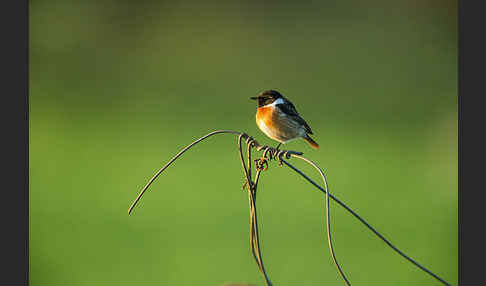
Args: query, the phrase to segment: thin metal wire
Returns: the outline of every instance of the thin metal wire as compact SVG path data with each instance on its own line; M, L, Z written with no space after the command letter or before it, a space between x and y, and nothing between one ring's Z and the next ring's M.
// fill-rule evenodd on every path
M298 158L306 162L315 168L320 174L325 186L326 192L325 191L326 217L326 222L327 234L329 246L330 251L335 264L340 274L347 285L351 285L349 281L346 277L343 271L336 258L331 235L330 211L329 198L330 193L326 177L322 170L312 161L302 156L298 155L293 155L292 157Z
M258 224L257 219L256 200L256 196L257 184L252 182L251 177L251 150L255 143L254 139L250 137L247 138L246 142L248 146L247 152L248 168L245 164L243 156L242 145L242 138L244 134L241 134L238 138L238 144L241 163L245 174L246 184L248 191L249 196L250 214L250 247L252 251L253 256L260 270L264 276L267 286L273 286L264 267L259 243ZM260 174L258 169L257 174L258 178Z
M250 202L250 214L252 219L250 223L251 229L251 244L254 257L261 271L265 274L265 278L267 278L261 259L261 254L258 245L258 231L256 219L256 215L251 213L256 212L254 204L256 199L256 187L251 180L251 157L252 139L251 137L247 138L246 142L248 145L248 170L244 163L241 145L242 136L240 134L238 141L241 162L244 170L247 182L247 186L249 186ZM328 192L326 192L326 227L330 251L334 262L340 274L347 285L351 285L345 275L337 260L333 246L331 235L330 223L329 200ZM275 149L270 147L266 147L263 157L264 159L266 153L270 151L271 158L282 160L282 156L285 155L288 157L292 155L310 164L319 171L326 186L326 190L328 190L327 181L323 172L316 164L306 158L296 154L293 152L289 155L287 151ZM257 252L259 253L255 253L255 247ZM253 240L256 239L256 242Z
M146 185L142 189L127 211L129 215L144 193L157 177L184 153L198 143L216 134L232 134L237 135L241 138L247 139L246 144L252 143L249 147L249 151L253 147L259 151L264 150L264 159L267 152L271 160L278 157L280 161L284 163L303 177L309 182L324 193L331 198L355 217L391 248L416 266L436 279L445 285L451 285L411 258L406 255L396 247L377 231L355 212L345 204L330 193L325 189L311 179L304 173L282 158L283 153L288 160L291 156L302 155L302 152L278 150L274 148L258 144L258 142L246 134L231 130L216 130L198 139L187 146L178 153L150 179ZM248 171L245 167L241 147L240 152L245 174L250 192L250 215L255 218L250 222L257 226L255 201L256 186L252 187L252 182L248 178ZM252 249L255 259L259 263L253 251L257 251L261 259L261 253L259 252L258 233L254 232L257 241L251 240ZM261 169L257 168L258 169L255 181L257 184ZM263 271L268 285L269 281L265 271ZM330 227L328 229L328 240L330 236L329 234ZM255 192L250 191L254 188ZM259 230L256 226L256 232ZM251 158L249 156L249 163ZM326 204L328 207L328 200ZM263 263L261 268L263 270Z
M344 208L362 223L391 248L400 255L412 263L416 266L436 279L445 285L450 285L450 284L420 264L410 257L405 254L396 247L387 239L376 230L360 216L345 204L337 198L331 194L329 194L330 199L331 198ZM284 163L306 179L310 183L323 192L327 192L320 185L316 183L311 179L304 173L295 167L286 160L282 159L283 164Z
M176 160L184 153L198 143L214 135L219 134L228 133L232 134L239 135L242 133L230 130L218 130L210 133L198 139L190 144L184 148L178 153L165 165L160 169L157 172L148 182L142 189L135 200L134 201L131 205L128 210L128 214L130 214L136 205L143 195L144 193L157 177Z

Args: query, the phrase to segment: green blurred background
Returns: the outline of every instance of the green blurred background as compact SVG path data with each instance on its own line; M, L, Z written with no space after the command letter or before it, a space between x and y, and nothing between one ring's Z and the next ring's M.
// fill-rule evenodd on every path
M230 281L265 285L249 250L247 193L241 190L243 178L234 135L218 135L192 149L152 185L130 217L126 210L148 179L185 145L215 129L246 131L264 144L275 144L258 130L255 123L255 102L248 99L266 89L277 89L291 100L312 128L321 147L317 152L300 139L284 147L302 151L325 170L332 192L372 224L402 250L455 286L458 280L457 169L457 1L264 1L180 1L72 1L40 0L30 4L30 285L221 285ZM291 170L274 163L262 177L258 201L263 257L267 270L274 285L344 285L329 255L324 228L324 196ZM335 203L331 203L332 225L337 257L353 285L441 285L398 255ZM318 181L317 173L299 161L292 161Z

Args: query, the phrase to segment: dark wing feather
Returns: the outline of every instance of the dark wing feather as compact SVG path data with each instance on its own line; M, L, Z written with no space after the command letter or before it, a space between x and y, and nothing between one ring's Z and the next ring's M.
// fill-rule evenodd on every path
M308 134L313 134L311 129L307 123L305 121L298 113L295 107L290 101L286 100L286 104L278 104L277 107L279 107L286 115L290 116L300 124L304 126L305 129Z

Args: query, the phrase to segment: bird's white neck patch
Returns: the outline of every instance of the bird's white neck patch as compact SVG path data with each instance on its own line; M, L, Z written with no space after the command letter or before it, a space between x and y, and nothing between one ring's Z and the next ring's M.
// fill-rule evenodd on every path
M273 107L277 105L278 104L283 104L285 103L283 99L284 98L279 98L270 104L268 104L262 107Z

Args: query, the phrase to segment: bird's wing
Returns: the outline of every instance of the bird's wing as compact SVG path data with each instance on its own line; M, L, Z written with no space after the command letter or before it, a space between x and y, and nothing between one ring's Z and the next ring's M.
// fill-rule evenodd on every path
M313 134L311 129L307 123L305 121L298 113L295 107L290 101L286 101L286 104L280 104L276 105L287 115L290 116L300 124L303 125L307 133L312 134Z

